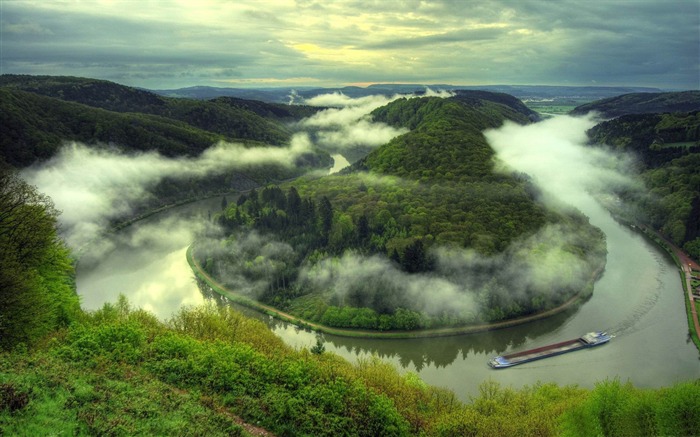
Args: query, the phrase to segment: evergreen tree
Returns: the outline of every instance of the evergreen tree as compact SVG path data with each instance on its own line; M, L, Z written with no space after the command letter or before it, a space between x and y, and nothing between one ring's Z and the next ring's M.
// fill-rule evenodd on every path
M325 195L321 200L317 212L318 216L318 220L317 224L319 233L326 242L332 227L333 221L333 209L331 204L328 198Z
M357 239L359 245L364 246L368 241L370 237L370 232L371 232L368 219L364 214L359 217L356 228L357 230Z
M302 205L302 200L297 191L295 187L292 186L288 191L287 196L287 206L286 210L288 215L292 221L296 223L301 215Z
M415 240L413 243L406 247L402 261L402 267L406 272L413 273L424 272L430 270L432 266L427 255L423 244L421 240Z

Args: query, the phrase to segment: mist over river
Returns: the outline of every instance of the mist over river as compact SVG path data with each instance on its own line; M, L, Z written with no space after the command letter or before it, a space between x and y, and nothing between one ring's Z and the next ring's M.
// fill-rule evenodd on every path
M387 340L346 338L324 335L326 350L337 353L353 361L375 355L405 371L417 372L428 384L450 388L463 400L476 393L481 382L488 379L516 387L535 384L539 381L592 387L596 382L609 378L618 378L641 387L657 387L700 377L699 353L689 339L680 275L671 259L641 234L617 222L589 196L577 196L574 204L607 236L608 257L605 271L596 283L592 297L582 305L550 318L510 328L477 334L438 338ZM199 304L204 301L185 258L185 250L209 217L221 208L221 197L171 209L136 223L92 246L82 257L77 272L77 285L84 309L97 309L107 302L114 302L120 293L125 294L133 305L153 312L165 320L183 305ZM571 339L593 330L606 330L616 336L610 343L603 346L501 370L491 370L486 361L492 356ZM289 344L295 347L310 347L316 343L316 334L242 308L248 314L262 319ZM531 175L537 169L522 169Z
M689 340L680 278L674 263L642 235L614 221L603 208L591 201L585 211L593 223L606 233L609 253L606 270L596 285L592 298L578 308L550 318L506 329L477 334L437 338L402 340L356 339L324 335L326 348L353 361L374 354L404 370L416 372L429 384L451 388L463 399L477 392L480 382L489 378L514 387L533 384L538 381L580 385L591 388L596 381L616 377L642 387L656 387L700 377L700 363L697 350ZM107 302L114 302L120 293L125 294L134 306L145 308L165 320L182 305L200 304L204 301L185 258L187 222L204 219L220 207L221 198L178 207L134 224L112 239L115 247L95 260L86 255L78 267L77 284L84 308L97 309ZM490 356L570 339L592 330L607 330L617 336L608 345L502 370L491 370L486 363ZM311 347L316 341L315 334L248 310L242 310L265 321L288 343L296 347ZM158 229L171 237L160 240L145 240L137 246L133 243Z

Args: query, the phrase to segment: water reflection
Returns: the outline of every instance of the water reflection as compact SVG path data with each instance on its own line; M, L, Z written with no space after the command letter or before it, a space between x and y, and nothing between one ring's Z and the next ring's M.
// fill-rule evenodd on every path
M119 233L106 235L83 250L76 271L76 284L83 309L92 310L100 308L107 302L115 302L120 294L126 295L133 306L150 311L161 319L168 319L184 305L196 305L205 302L197 287L185 256L187 246L203 228L204 219L222 200L218 198L181 206L167 214L150 217L124 229Z
M515 388L541 381L592 387L597 381L617 377L641 387L656 387L699 377L698 354L693 344L687 342L687 325L679 276L674 265L639 234L614 222L606 212L597 206L586 209L592 222L606 233L609 253L606 270L595 286L593 296L585 303L553 317L510 328L478 334L425 339L393 340L361 339L324 335L326 350L336 353L352 362L376 356L394 365L401 371L415 371L429 384L452 389L463 400L476 393L482 381L492 379ZM100 244L93 245L91 257L82 257L77 274L78 290L85 308L94 309L114 300L123 292L135 306L151 310L161 319L167 319L183 305L197 304L211 298L224 303L220 295L200 292L185 257L185 251L201 222L221 208L221 197L207 202L170 210L134 225ZM522 365L512 369L494 371L485 364L491 356L544 345L573 338L586 332L599 329L617 331L618 337L603 347ZM243 313L262 320L289 345L295 348L311 348L316 342L316 334L247 309L238 307Z
M536 324L528 324L527 329L516 329L512 328L495 330L480 333L431 338L401 339L382 339L346 337L327 334L321 334L327 349L347 358L352 358L372 356L396 361L404 368L412 368L419 372L427 367L444 368L459 360L464 360L474 356L491 356L501 354L508 350L521 349L541 336L557 330L562 326L576 313L576 309L570 308L558 314L543 320ZM250 317L263 321L269 328L282 337L287 343L299 348L304 347L308 348L315 344L317 334L310 330L276 319L235 303L213 291L206 284L200 283L200 290L203 296L220 304L230 306Z

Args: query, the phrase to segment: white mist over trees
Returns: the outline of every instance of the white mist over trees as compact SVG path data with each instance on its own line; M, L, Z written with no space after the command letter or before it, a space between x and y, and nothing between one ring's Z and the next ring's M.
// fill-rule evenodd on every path
M498 129L489 130L484 133L487 140L497 153L497 158L504 164L502 172L519 171L532 177L533 181L545 194L544 200L550 199L550 206L557 206L557 202L579 208L583 204L590 201L590 195L610 194L619 189L637 190L641 188L638 180L633 179L627 171L632 164L630 156L617 155L598 147L586 146L587 138L586 131L594 126L597 122L593 116L580 117L558 116L538 123L524 126L508 122Z
M72 248L80 247L109 226L110 219L127 217L138 203L153 197L152 189L165 178L181 179L199 178L252 167L271 165L293 168L299 159L319 146L323 147L333 144L341 149L349 147L376 147L405 132L380 123L373 123L365 117L371 110L401 96L391 97L375 96L358 100L335 94L317 96L306 103L340 106L322 111L298 123L297 130L285 147L265 146L253 146L236 143L219 142L203 152L200 156L191 158L169 158L154 152L126 154L112 147L97 148L76 142L67 142L53 158L23 170L22 175L25 179L51 198L62 213L59 218L64 235Z
M407 119L415 129L369 155L382 154L390 169L386 174L362 160L367 170L310 182L301 180L292 184L304 193L303 202L319 202L330 197L334 208L327 241L313 237L314 226L304 227L294 222L281 189L273 187L229 207L221 217L231 236L214 249L203 250L200 260L231 289L329 326L377 329L411 329L497 321L551 309L591 290L590 285L605 260L604 237L580 212L568 208L563 212L546 212L526 175L492 173L494 154L476 126L483 122L477 109L490 104L465 97L462 104L459 99L393 102L384 108L397 129ZM398 178L390 170L410 163L411 147L420 148L424 156L454 149L485 150L485 154L466 153L475 160L459 159L466 167L442 167L435 178L445 177L448 168L464 178L458 182L422 177L421 169L436 172L437 164L417 168L419 182L411 171ZM279 248L282 242L292 242L283 252L271 251L269 256L248 250L252 231L267 234L263 246ZM451 212L445 217L467 225L448 234L440 220L431 223L430 212L424 205ZM425 202L421 196L434 200L457 193L459 205L451 209L439 202ZM340 119L343 110L333 109L319 113L315 120ZM505 240L499 230L519 226L526 220L531 224ZM338 94L325 99L353 108L352 100ZM500 107L489 107L487 126L499 124L494 114ZM494 210L502 211L507 220L492 219ZM585 138L585 127L575 131L574 139ZM467 228L476 221L482 228L475 230ZM372 104L372 99L362 99L358 104ZM413 220L418 216L426 218L421 223ZM510 124L500 129L519 129ZM455 193L450 187L462 187ZM548 135L547 129L536 134Z

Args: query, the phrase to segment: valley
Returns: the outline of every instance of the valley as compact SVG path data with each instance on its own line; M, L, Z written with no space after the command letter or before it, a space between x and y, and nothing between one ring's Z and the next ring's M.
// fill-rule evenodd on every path
M262 419L264 410L288 397L305 398L295 382L278 389L273 381L294 381L294 366L306 366L308 379L330 372L345 381L352 372L375 393L366 399L361 391L314 399L344 399L361 409L381 401L394 379L408 394L429 398L431 419L413 415L413 407L395 398L399 410L386 409L386 422L363 422L365 429L392 422L405 431L446 426L442 400L460 411L474 411L486 391L516 390L531 397L553 384L562 396L572 390L606 390L600 381L625 379L635 386L660 390L690 390L684 381L697 379L697 352L682 314L684 296L674 262L624 220L645 220L642 190L633 174L620 173L629 162L585 143L594 132L605 132L612 144L632 144L656 172L694 157L692 130L673 127L695 118L664 116L656 132L669 125L674 134L661 140L688 143L685 147L660 147L625 141L615 124L600 125L591 118L561 116L534 123L539 116L508 95L469 91L437 96L379 99L352 115L347 124L326 123L323 117L347 114L342 108L316 110L286 126L289 144L271 145L228 138L222 146L198 154L174 156L81 143L60 149L21 172L30 180L50 188L63 214L66 241L83 241L74 281L84 318L51 334L55 339L31 353L46 366L92 366L90 359L112 374L139 372L150 391L159 384L207 391L204 403L220 412L223 405L240 415L237 423ZM494 373L485 363L493 356L548 344L600 328L617 336L608 345L578 354L520 366L517 370ZM186 252L194 240L197 266L245 298L308 321L297 326L236 305L195 280ZM289 369L237 382L209 377L204 368L221 369L221 352L234 356L237 367L252 359L257 367ZM357 139L350 125L375 134L363 143L347 142L348 155L368 149L368 155L329 175L330 155L344 156L344 148L324 149L333 139ZM288 429L313 429L308 415L325 410L323 422L346 414L320 404L307 411L289 410ZM22 358L7 353L11 393L24 393ZM673 218L688 232L673 234L691 244L696 214L683 206ZM684 192L683 202L659 204L658 211L688 202L696 189L691 175L670 180ZM92 370L72 379L101 394L104 377ZM61 201L105 186L102 202L86 196L81 209ZM220 331L221 323L250 326L245 346L220 339L243 335L237 329ZM591 197L621 200L636 208L606 210ZM177 380L169 366L190 366L191 381ZM185 364L178 348L194 351L204 360ZM209 199L160 209L181 197ZM215 169L215 178L202 178L197 168ZM328 326L323 334L306 329L316 322ZM227 152L247 161L244 166L225 159ZM302 157L296 166L279 165L286 159ZM40 382L37 390L53 390L53 382ZM287 429L265 418L266 429ZM343 357L351 363L336 367L328 363ZM154 402L151 394L138 394L139 402ZM317 381L305 386L320 390L327 382ZM447 336L420 338L431 330ZM111 208L122 203L129 205L117 214ZM101 184L86 184L97 173ZM649 177L661 187L664 178ZM143 219L128 220L141 210ZM337 93L325 99L346 99ZM48 99L50 108L63 105Z

